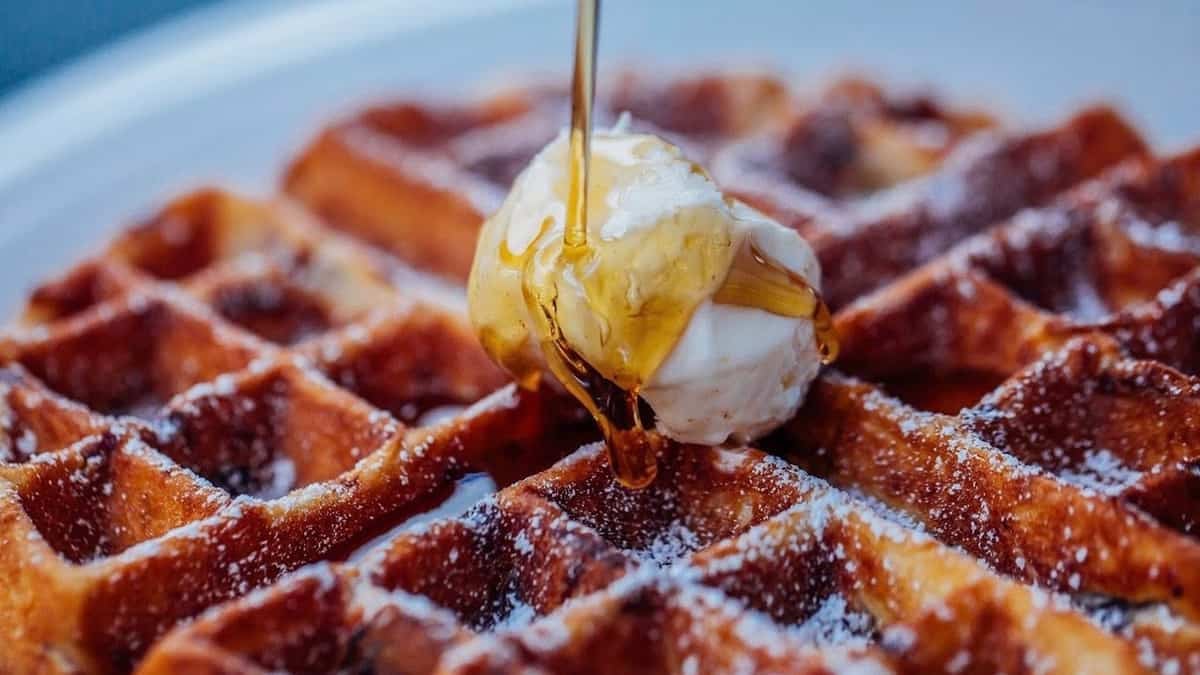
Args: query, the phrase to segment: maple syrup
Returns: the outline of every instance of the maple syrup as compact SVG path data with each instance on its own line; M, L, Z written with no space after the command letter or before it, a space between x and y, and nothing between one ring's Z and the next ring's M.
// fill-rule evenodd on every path
M570 251L579 251L585 249L587 244L587 229L588 181L594 100L599 0L578 0L572 92L572 109L569 152L570 179L567 203L567 219L564 236L564 246Z
M804 278L771 259L748 236L739 248L725 281L712 298L716 304L752 307L777 315L812 320L815 341L824 363L829 364L837 358L839 344L830 311L818 292Z
M811 319L823 362L835 358L838 347L829 312L814 287L756 247L739 204L721 196L703 168L684 159L679 149L649 135L591 132L598 1L579 0L572 95L572 127L567 142L556 141L539 155L517 181L509 198L482 230L468 288L471 316L486 351L525 387L537 387L545 367L594 417L605 439L616 479L627 488L644 488L655 479L658 455L671 441L647 426L639 394L677 345L697 308L704 302L751 307L782 316ZM632 185L642 190L637 211L625 201ZM678 192L655 192L646 185L679 187Z
M644 430L639 413L640 402L637 383L623 388L606 379L574 351L562 336L558 319L556 298L543 298L537 300L547 323L548 340L543 340L542 349L548 365L557 379L587 408L597 423L605 440L614 474L624 486L635 489L649 485L657 474L657 453L662 437ZM578 258L587 254L588 248L587 220L596 52L599 0L578 0L574 66L572 88L572 111L569 150L569 184L563 242L563 256ZM561 267L566 260L560 260L556 267Z

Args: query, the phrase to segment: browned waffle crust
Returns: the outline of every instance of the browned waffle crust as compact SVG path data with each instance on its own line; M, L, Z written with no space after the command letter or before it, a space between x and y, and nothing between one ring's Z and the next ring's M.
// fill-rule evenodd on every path
M1007 129L991 118L849 79L807 98L769 77L716 75L660 82L624 75L604 88L601 118L623 110L701 156L724 186L804 232L820 257L845 350L841 361L821 376L799 416L753 451L684 446L665 453L655 485L636 493L616 486L588 421L561 395L515 390L474 343L454 285L466 276L477 227L517 170L566 118L560 88L536 85L461 104L402 103L373 109L324 131L287 172L284 197L263 203L212 190L185 196L119 237L106 251L38 289L3 343L0 501L0 672L144 673L839 672L1200 673L1200 380L1200 236L1200 152L1157 160L1112 110L1091 108L1047 130Z

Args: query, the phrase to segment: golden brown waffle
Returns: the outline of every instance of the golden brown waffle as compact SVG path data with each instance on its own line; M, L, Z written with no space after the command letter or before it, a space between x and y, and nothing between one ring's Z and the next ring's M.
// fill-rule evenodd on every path
M474 342L460 317L407 295L392 284L386 259L323 232L290 206L254 204L223 193L207 192L184 198L116 241L109 251L34 293L19 330L5 341L2 487L4 598L0 602L0 623L5 629L5 671L125 672L165 629L217 602L238 596L308 562L342 556L396 523L437 503L466 471L489 471L498 477L544 465L592 436L577 413L542 396L508 391L487 399L505 380ZM405 425L451 406L459 413L434 433L408 439ZM465 414L461 406L485 399Z
M519 170L558 132L569 113L567 91L560 86L539 85L503 92L479 101L436 105L425 102L403 102L372 108L325 131L291 166L284 180L285 189L333 226L376 244L429 271L460 282L465 281L473 255L476 233L484 217L496 210ZM668 132L696 153L701 149L718 144L729 134L744 134L775 122L789 107L786 89L775 79L755 76L703 77L665 83L646 83L627 74L605 85L597 105L597 125L610 125L615 119L614 111L628 111L637 117L636 127Z
M832 374L821 379L800 415L773 441L808 471L876 498L916 519L942 540L976 555L1002 574L1067 595L1103 625L1137 645L1142 661L1164 672L1200 672L1200 550L1193 531L1200 513L1197 477L1197 366L1199 321L1196 264L1200 259L1200 151L1157 161L1138 160L972 240L841 312L836 319L845 341L842 368L882 384L882 388Z
M5 413L0 419L0 625L0 672L223 673L761 672L1058 673L1200 672L1200 546L1192 531L1197 518L1198 357L1194 227L1200 226L1200 153L1153 161L1134 132L1108 109L1091 109L1047 131L1003 130L989 117L847 79L808 99L768 77L712 76L664 82L622 75L601 94L608 115L626 109L703 157L723 184L806 233L823 260L845 350L837 371L823 373L799 416L753 451L681 446L663 454L657 482L640 493L620 489L578 406L551 391L517 391L475 345L452 284L466 273L477 226L523 161L566 120L560 90L537 85L472 104L382 106L324 132L287 173L288 199L259 203L214 190L184 197L118 238L107 251L37 290L2 349Z
M824 269L825 299L835 308L905 272L963 238L1146 150L1136 133L1109 108L1087 109L1053 128L1041 132L1003 131L985 114L945 109L928 96L892 95L862 80L842 80L808 102L788 95L782 83L764 76L700 77L663 83L624 75L601 91L600 123L625 109L646 121L639 125L668 135L705 163L724 187L799 230L812 242ZM564 97L545 87L525 92L508 92L469 107L432 107L406 103L376 108L326 130L293 164L285 179L285 189L335 227L377 243L423 268L459 281L466 278L478 224L498 206L515 172L552 137L565 117Z

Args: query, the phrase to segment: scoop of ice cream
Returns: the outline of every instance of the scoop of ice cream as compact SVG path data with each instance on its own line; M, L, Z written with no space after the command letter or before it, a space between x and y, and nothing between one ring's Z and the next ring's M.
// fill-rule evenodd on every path
M698 307L672 352L641 393L656 414L658 430L671 438L684 442L716 444L728 442L747 443L775 429L795 414L823 361L811 320L774 314L759 308L718 304L709 299ZM820 291L820 266L810 247L797 233L755 212L743 213L739 221L758 248Z
M773 268L805 289L820 289L820 268L808 244L796 233L747 206L722 194L710 177L672 145L649 134L597 133L592 141L586 251L563 253L568 177L566 135L549 144L518 177L501 210L484 224L479 240L468 289L471 318L488 353L522 381L530 382L547 369L546 348L566 349L600 375L627 390L636 390L655 412L657 430L679 441L703 443L747 442L775 428L795 412L820 366L821 358L811 319L802 312L772 312L773 303L756 301L753 285L737 294L721 293L736 266L747 260ZM736 305L721 300L729 297L741 298Z

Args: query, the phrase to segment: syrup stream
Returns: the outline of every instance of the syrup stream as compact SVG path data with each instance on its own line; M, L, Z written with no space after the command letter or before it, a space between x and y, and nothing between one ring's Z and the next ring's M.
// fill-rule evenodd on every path
M665 439L656 433L645 431L640 418L638 388L623 390L602 376L571 348L562 336L558 323L556 303L551 299L548 307L544 298L540 304L549 328L550 340L543 344L543 352L550 368L556 377L589 411L597 423L605 440L614 474L621 484L632 489L644 488L652 482L657 473L656 456ZM563 243L563 254L557 263L561 269L567 257L579 258L588 252L587 217L592 112L594 99L599 0L578 0L572 93L572 112L569 151L569 183Z
M564 248L569 252L583 252L587 246L587 221L588 181L596 59L599 0L578 0L572 95L572 112L569 154L570 178L564 239Z

